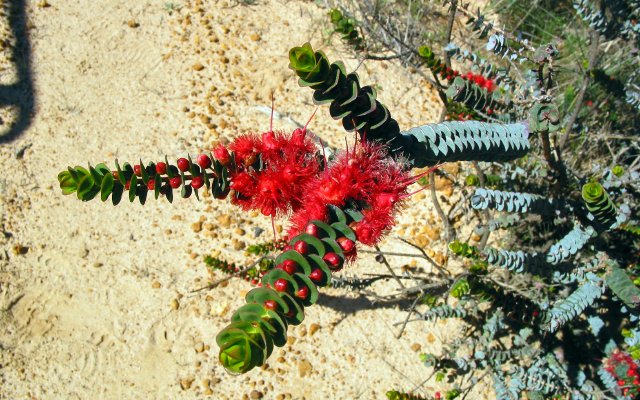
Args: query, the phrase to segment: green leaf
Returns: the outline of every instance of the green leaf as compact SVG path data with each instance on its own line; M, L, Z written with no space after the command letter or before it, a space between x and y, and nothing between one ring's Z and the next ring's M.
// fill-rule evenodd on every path
M77 191L77 186L76 182L73 177L69 171L63 171L58 174L58 180L60 184L60 187L64 195L68 195L73 193Z
M93 179L90 174L82 176L78 182L77 195L78 199L85 201L91 200L93 197L91 193L94 187L94 183Z
M139 162L140 162L140 166L142 182L143 182L145 186L148 183L149 179L149 175L146 170L145 166L143 163L142 159L140 159Z
M162 183L162 179L159 174L156 174L154 178L154 196L156 200L157 200L160 194L161 187Z
M129 189L129 202L133 202L136 196L137 186L137 177L134 173L131 177Z
M316 65L316 61L314 52L309 42L300 47L296 47L292 48L289 52L289 59L290 61L289 68L299 71L307 73L313 71Z
M108 173L104 175L104 176L101 183L101 199L103 202L107 200L109 196L112 192L114 187L114 180L113 176L109 173Z
M122 186L125 186L126 184L126 178L124 173L119 164L117 159L116 158L115 163L118 175L118 179Z
M112 194L111 199L112 197L112 203L114 206L119 204L122 198L123 193L124 191L124 187L117 181L118 182L114 182L114 185Z
M628 306L632 308L638 307L640 304L640 289L636 287L626 272L622 269L616 266L613 266L605 277L605 281L608 287Z

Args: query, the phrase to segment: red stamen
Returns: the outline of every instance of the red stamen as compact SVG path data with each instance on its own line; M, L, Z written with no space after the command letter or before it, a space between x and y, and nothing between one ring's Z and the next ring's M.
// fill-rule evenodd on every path
M316 107L311 116L306 123L303 128L303 132L306 134L307 127L315 115L319 107Z

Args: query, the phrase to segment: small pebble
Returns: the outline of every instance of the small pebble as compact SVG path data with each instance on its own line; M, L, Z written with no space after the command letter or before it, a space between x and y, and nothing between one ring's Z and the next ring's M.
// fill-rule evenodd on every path
M305 360L303 360L298 362L298 367L299 375L300 377L304 377L308 375L312 372L312 365L309 361Z
M191 388L192 384L193 383L195 379L193 378L185 378L180 380L180 385L183 390L187 390Z
M253 41L257 41L261 40L261 36L258 34L254 33L250 35L250 39Z
M16 255L25 255L29 251L29 247L21 245L22 244L17 244L13 246L13 253Z
M139 27L139 23L132 19L127 21L127 25L131 28L135 28Z
M195 63L192 67L192 69L196 71L200 71L204 69L204 65L198 62L199 63Z
M154 281L152 284L152 288L157 289L161 287L161 283L157 281Z
M422 346L418 343L413 343L410 347L412 351L417 352L419 352L421 350Z
M320 329L320 325L319 325L315 323L311 323L309 327L309 335L312 336Z
M192 224L192 230L197 233L201 232L203 227L203 223L199 221Z
M179 309L180 305L179 301L177 299L173 299L171 302L171 308L172 310L176 310Z
M250 399L260 399L264 397L263 393L259 391L255 390L254 390L249 394Z
M195 351L198 353L202 353L204 351L205 347L203 342L198 342L195 347Z

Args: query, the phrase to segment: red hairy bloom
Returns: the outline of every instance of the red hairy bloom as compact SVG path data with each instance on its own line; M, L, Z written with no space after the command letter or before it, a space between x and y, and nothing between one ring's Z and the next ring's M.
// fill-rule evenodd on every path
M387 157L384 147L378 144L361 143L355 151L341 153L330 167L320 176L308 182L302 202L302 208L292 216L290 236L305 230L307 222L311 219L327 220L326 206L330 204L343 208L348 201L365 205L363 220L353 226L359 241L368 245L375 244L385 232L392 228L394 223L394 214L400 206L403 198L407 196L406 189L414 180L401 164Z
M237 194L233 202L241 206L245 209L259 209L263 215L274 216L298 209L301 203L303 186L311 179L317 176L319 169L319 165L315 157L316 149L311 139L307 137L305 129L297 129L290 135L280 132L268 131L259 136L254 134L242 135L229 145L230 149L235 152L237 163L237 170L231 172L231 187ZM260 157L260 166L253 165Z

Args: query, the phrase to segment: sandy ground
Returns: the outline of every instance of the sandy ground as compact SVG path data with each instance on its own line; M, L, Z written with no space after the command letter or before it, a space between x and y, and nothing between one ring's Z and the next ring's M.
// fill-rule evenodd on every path
M288 65L288 48L309 41L354 70L360 63L336 37L328 47L326 10L309 1L258 1L250 7L229 1L103 0L48 0L49 7L36 0L26 2L36 105L30 127L12 142L0 146L2 227L0 265L0 399L143 399L238 398L376 399L392 388L410 390L424 381L432 372L418 361L419 352L438 352L443 341L455 333L455 323L410 324L400 339L395 324L406 317L395 305L375 304L346 290L328 289L319 305L309 308L305 322L290 332L295 339L272 355L268 366L240 376L229 376L218 363L215 338L250 288L243 280L208 292L190 293L212 279L201 259L212 252L231 261L246 262L243 248L248 244L269 240L270 220L242 213L225 202L205 200L150 201L145 205L123 203L117 207L96 200L85 204L59 192L56 174L68 165L120 161L172 159L207 148L219 140L229 140L242 132L267 130L270 118L259 109L269 106L271 92L275 93L276 109L290 118L275 119L275 128L294 129L290 119L304 123L314 110L309 89L299 88ZM358 72L364 82L378 84L379 96L403 127L435 121L440 110L436 98L417 76L390 62L360 64ZM415 240L439 257L444 244L440 241L428 197L416 195L399 226L382 245L384 250L411 251L397 236ZM310 127L334 146L343 147L345 134L322 107ZM385 268L366 255L346 273L384 272ZM448 386L429 380L418 393L432 395ZM398 290L393 282L376 288L383 293ZM411 260L393 257L392 264L397 269ZM10 78L11 62L2 60L4 76ZM428 264L419 260L415 267L429 269ZM256 226L268 232L254 237ZM485 398L477 389L470 398Z

